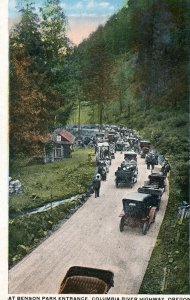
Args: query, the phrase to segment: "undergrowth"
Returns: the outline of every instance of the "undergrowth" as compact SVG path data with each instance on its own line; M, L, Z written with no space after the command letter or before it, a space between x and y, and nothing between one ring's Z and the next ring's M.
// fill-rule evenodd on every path
M17 218L9 220L9 268L15 264L34 249L44 239L49 236L52 230L54 230L57 225L61 221L69 216L73 211L77 207L81 205L82 201L80 199L67 203L55 208L53 208L45 212Z
M92 153L93 150L89 149L77 150L72 154L72 158L58 161L47 164L30 164L29 160L28 158L16 160L12 163L10 175L14 178L19 178L23 186L24 190L24 194L10 196L9 211L11 213L24 211L31 208L37 207L54 200L65 199L77 194L81 194L85 192L89 184L90 184L95 171L95 162L88 162L88 154Z
M189 294L189 221L185 218L182 224L179 224L177 217L178 206L184 201L189 201L189 164L188 159L189 155L188 150L188 115L183 106L176 108L156 108L152 109L147 112L141 113L134 115L130 122L133 128L137 128L144 138L150 139L154 147L168 159L171 165L170 180L170 191L168 203L165 216L158 236L156 245L154 249L146 272L139 292L141 294L174 294L176 293Z

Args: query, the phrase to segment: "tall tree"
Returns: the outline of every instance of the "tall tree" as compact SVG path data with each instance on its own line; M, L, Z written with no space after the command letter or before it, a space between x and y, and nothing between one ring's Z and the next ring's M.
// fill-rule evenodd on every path
M41 8L41 30L44 53L44 61L46 68L46 73L47 85L43 88L47 98L47 108L49 112L49 125L54 125L57 111L62 107L62 111L64 106L68 108L64 91L65 91L65 81L67 81L68 63L67 57L70 52L71 45L66 35L66 18L64 13L61 7L59 0L46 0L44 7ZM65 118L64 123L66 123L69 114L65 114Z
M92 35L87 47L84 46L84 51L82 73L82 81L83 87L86 97L92 106L94 104L98 105L99 123L102 124L103 120L103 115L104 109L106 105L106 102L110 101L114 99L115 95L113 88L112 71L113 73L113 62L108 50L102 34L102 27L99 27L98 32L97 30L96 35Z
M10 36L10 102L9 100L10 108L10 145L11 155L19 152L36 153L40 151L40 142L43 138L46 131L45 121L47 117L45 106L46 99L45 97L39 88L39 82L43 79L39 72L41 61L43 61L43 53L39 30L39 20L32 3L27 1L21 11L22 15L21 20L17 26L15 27Z
M62 108L64 115L61 122L65 124L71 112L72 103L68 103L68 92L69 88L68 71L68 55L71 48L65 34L66 26L66 19L58 0L47 0L44 8L41 8L42 17L40 18L35 12L35 8L33 4L30 0L25 0L21 12L21 21L16 26L12 32L10 38L10 136L12 153L16 148L16 152L23 151L29 153L39 152L42 148L40 142L45 134L50 131L55 124L57 112Z

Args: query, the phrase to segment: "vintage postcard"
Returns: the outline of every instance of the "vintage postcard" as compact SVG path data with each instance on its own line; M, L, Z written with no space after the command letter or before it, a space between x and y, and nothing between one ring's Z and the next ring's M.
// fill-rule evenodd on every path
M3 4L5 13L1 15L2 30L1 71L1 144L2 169L1 174L2 195L1 232L3 243L1 247L2 261L2 299L17 300L54 300L75 299L112 300L187 299L189 292L189 218L190 214L189 195L188 131L189 65L189 20L190 4L188 0L32 0L10 0Z

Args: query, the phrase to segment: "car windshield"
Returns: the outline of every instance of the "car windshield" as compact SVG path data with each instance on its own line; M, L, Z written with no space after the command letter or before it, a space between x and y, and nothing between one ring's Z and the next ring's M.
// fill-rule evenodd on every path
M123 201L123 206L124 212L130 214L132 216L138 215L140 214L144 214L146 211L146 207L144 203L140 201L126 200L127 201Z
M136 158L136 155L134 154L125 154L125 158L128 159L132 159Z

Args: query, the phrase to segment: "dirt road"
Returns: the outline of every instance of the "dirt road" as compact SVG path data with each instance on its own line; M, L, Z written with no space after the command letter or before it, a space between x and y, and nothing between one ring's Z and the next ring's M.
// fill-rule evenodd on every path
M138 166L139 172L137 182L132 189L124 187L116 188L114 180L117 167L123 159L123 154L117 153L116 158L112 163L106 182L102 182L100 198L95 198L93 194L86 203L65 223L36 249L13 268L9 271L9 293L13 294L22 293L26 294L45 293L54 294L58 293L60 284L68 268L75 265L92 267L111 270L114 274L114 287L110 289L109 293L114 294L137 294L147 267L165 211L168 196L166 191L162 199L160 210L157 214L156 221L150 228L146 236L142 235L141 229L136 228L126 229L121 234L119 227L120 218L118 217L122 209L122 203L121 199L129 192L134 191L144 183L150 173L146 168L145 161L138 156Z

